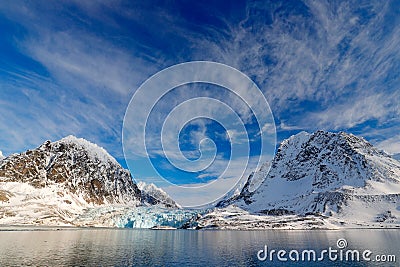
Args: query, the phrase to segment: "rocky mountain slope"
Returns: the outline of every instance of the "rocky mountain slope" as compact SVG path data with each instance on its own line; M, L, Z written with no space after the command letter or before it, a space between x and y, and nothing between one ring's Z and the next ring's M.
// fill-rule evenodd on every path
M220 221L234 225L241 222L242 216L236 212L236 219L226 218L221 214L234 207L254 215L289 216L319 216L327 222L334 222L339 225L347 224L369 226L379 224L400 225L400 163L381 151L375 148L365 140L344 132L336 133L318 131L313 134L302 132L282 142L273 161L269 172L263 169L251 175L240 195L222 204L225 208L218 215L218 211L214 212L214 218L207 222ZM259 188L255 190L252 184L259 183L261 175L263 180ZM203 225L207 225L206 221L202 221Z
M147 184L144 182L138 182L137 185L141 192L141 197L143 202L152 205L162 204L163 206L171 208L180 208L180 206L163 190L154 185L153 183Z
M175 202L164 195L162 199L156 198L162 194L152 196L150 191L141 191L133 182L129 171L123 169L117 161L102 148L85 140L69 136L55 142L47 141L37 148L23 153L11 155L0 162L0 224L44 224L48 225L73 224L74 220L88 209L103 206L128 206L132 208L143 205L148 206L157 204L162 206L177 207Z
M121 167L105 150L83 139L79 139L73 136L69 136L53 143L47 141L36 149L19 154L15 154L10 156L3 161L0 166L0 182L20 182L28 184L36 188L44 188L52 184L56 184L62 186L65 190L81 196L88 203L98 204L111 203L137 203L141 201L141 194L136 185L133 183L129 172Z

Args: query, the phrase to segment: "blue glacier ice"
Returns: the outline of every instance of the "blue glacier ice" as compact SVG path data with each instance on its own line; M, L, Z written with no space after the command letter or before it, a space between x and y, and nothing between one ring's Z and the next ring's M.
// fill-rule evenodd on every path
M172 227L179 228L191 222L200 214L205 211L198 210L176 209L170 209L158 207L135 207L137 208L128 211L114 219L114 222L117 227L130 228L151 228L155 226L168 226Z

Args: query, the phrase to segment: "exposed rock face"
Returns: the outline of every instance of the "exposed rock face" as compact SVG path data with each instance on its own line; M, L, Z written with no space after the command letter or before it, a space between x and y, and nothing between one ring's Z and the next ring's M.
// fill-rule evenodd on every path
M119 203L123 204L132 203L140 203L141 199L141 193L137 186L133 183L129 172L121 167L104 149L83 139L79 139L71 135L56 142L47 141L38 148L19 154L14 154L0 162L0 182L21 182L29 184L36 188L43 188L55 184L63 187L66 192L81 196L88 203L99 205L107 203Z

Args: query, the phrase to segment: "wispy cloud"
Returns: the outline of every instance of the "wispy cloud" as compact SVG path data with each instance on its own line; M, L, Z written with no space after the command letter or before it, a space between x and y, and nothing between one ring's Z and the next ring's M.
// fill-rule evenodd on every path
M396 135L383 141L378 143L376 146L381 149L382 149L389 154L391 154L391 155L400 153L400 135Z
M229 39L219 38L203 41L203 47L208 46L217 58L242 70L257 80L269 102L276 117L295 128L306 129L312 128L339 129L347 129L371 119L377 119L383 121L397 113L400 100L399 92L400 49L400 30L396 25L400 17L392 11L398 7L395 1L389 2L347 2L309 1L292 5L285 2L252 2L247 5L247 16L239 25L230 25Z
M300 120L300 123L309 129L333 129L335 130L345 128L351 128L357 125L372 119L381 120L386 120L395 116L400 116L400 110L398 107L399 93L394 93L390 94L386 93L377 93L368 97L367 95L360 96L355 99L351 98L344 103L332 103L331 107L319 112L312 113Z
M14 62L3 65L2 96L0 123L2 130L2 149L8 154L35 146L47 139L57 139L69 134L81 136L106 147L114 156L122 157L122 147L118 145L120 141L123 115L130 96L143 80L158 69L158 63L163 64L162 58L157 59L149 55L142 54L137 56L119 42L101 35L98 31L89 30L88 24L91 18L86 15L71 14L62 4L52 3L45 5L38 4L9 2L0 4L0 13L23 28L24 35L13 41L14 48L28 59L38 62L42 68L32 68L28 70ZM5 101L11 96L17 101ZM95 17L96 12L88 14ZM94 3L91 8L96 8Z

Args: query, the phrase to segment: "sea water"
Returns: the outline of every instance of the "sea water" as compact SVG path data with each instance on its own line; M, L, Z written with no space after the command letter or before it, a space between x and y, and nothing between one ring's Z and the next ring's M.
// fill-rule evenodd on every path
M293 230L289 231L281 230L251 231L205 230L169 230L103 229L52 229L42 228L38 229L12 228L0 230L0 266L400 266L400 230L367 230L363 229L345 230L315 230L311 231ZM371 252L365 261L361 254L367 250ZM357 250L361 259L351 259L352 255ZM310 251L315 251L315 259ZM332 255L328 255L329 247ZM385 262L377 262L384 258ZM349 256L346 260L346 252Z

